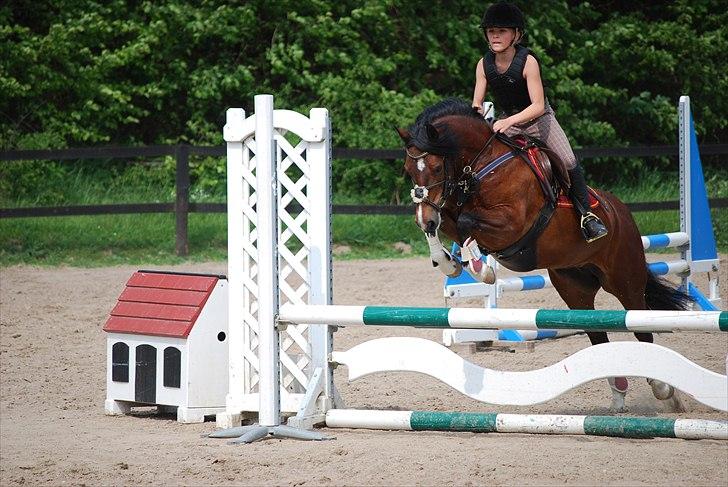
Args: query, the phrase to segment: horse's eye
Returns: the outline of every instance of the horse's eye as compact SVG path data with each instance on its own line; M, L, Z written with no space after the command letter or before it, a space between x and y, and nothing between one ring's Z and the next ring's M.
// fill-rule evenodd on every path
M442 174L444 169L443 166L440 165L435 168L433 172L436 174Z

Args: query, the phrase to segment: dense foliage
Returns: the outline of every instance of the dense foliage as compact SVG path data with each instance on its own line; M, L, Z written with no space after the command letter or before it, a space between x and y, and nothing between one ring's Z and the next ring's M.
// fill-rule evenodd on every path
M275 94L277 106L307 112L311 107L326 106L332 114L335 147L390 148L400 144L392 127L410 123L423 107L445 96L471 97L474 68L485 47L479 23L485 4L474 0L439 2L416 0L252 0L244 1L8 0L0 8L0 147L10 149L169 143L220 144L225 108L239 105L251 111L255 93ZM528 18L528 44L541 59L548 95L575 146L674 144L678 95L691 94L700 140L709 142L728 140L728 82L725 61L728 50L728 14L720 0L688 0L643 2L542 0L538 2L519 2ZM381 201L395 199L402 182L398 165L382 161L336 161L335 180L340 194ZM592 174L605 173L615 161L590 162ZM619 175L635 170L643 161L622 162ZM214 167L196 172L200 177L217 176Z

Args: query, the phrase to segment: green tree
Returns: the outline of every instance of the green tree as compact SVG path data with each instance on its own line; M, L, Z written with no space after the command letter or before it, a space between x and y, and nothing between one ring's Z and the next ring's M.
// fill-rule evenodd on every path
M226 108L237 105L252 113L254 94L273 93L277 106L307 112L311 107L326 106L332 114L335 147L390 148L401 144L392 127L410 124L424 107L445 96L471 97L476 63L487 48L478 24L486 4L472 0L429 2L418 0L314 0L302 3L290 0L202 1L9 0L0 6L0 146L4 149L171 143L220 144ZM728 16L718 0L638 2L544 0L520 3L527 17L528 44L541 60L548 96L575 146L674 144L676 131L675 108L679 94L690 94L701 141L725 141L728 133L725 61ZM360 201L395 201L405 186L399 165L384 161L335 161L334 176L338 195ZM661 168L662 161L633 160L616 165L611 161L590 161L590 175L626 175L647 164ZM194 174L208 181L219 180L219 163L198 165Z

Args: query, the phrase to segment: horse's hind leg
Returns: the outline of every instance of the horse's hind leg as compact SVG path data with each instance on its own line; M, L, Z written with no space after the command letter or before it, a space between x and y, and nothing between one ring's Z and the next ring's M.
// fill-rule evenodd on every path
M623 266L624 271L631 275L611 275L604 278L603 286L605 290L616 297L626 310L644 310L648 309L645 297L645 289L648 277L646 265L644 275L636 273L639 268ZM685 408L672 386L659 380L648 378L647 381L650 386L655 397L664 402L665 407L671 412L684 412ZM633 333L639 342L653 343L653 333Z
M561 297L571 309L594 309L594 302L596 294L601 287L601 272L596 267L588 266L580 268L558 269L549 269L548 272L552 283ZM611 409L618 412L625 412L625 398L628 385L627 379L623 377L616 377L607 379L612 393L612 400ZM608 342L607 332L586 332L592 346Z

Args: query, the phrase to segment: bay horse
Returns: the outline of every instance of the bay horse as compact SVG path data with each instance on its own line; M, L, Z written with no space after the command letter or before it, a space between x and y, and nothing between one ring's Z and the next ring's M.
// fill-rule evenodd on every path
M599 205L591 208L609 228L607 236L588 244L581 235L579 218L573 208L557 207L520 151L492 132L491 127L470 104L458 99L446 99L425 109L409 129L397 129L406 149L404 169L414 183L412 194L416 207L415 223L424 231L430 247L433 264L449 275L458 274L460 264L440 243L437 231L441 232L461 246L476 241L478 250L491 255L506 268L520 272L546 268L554 287L570 309L594 309L595 296L600 288L615 296L627 310L688 310L690 297L654 275L648 269L640 233L627 205L607 191L593 190ZM627 382L625 378L610 378L609 382L613 392L612 408L623 411ZM671 386L648 378L657 399L672 399L672 407L680 410L681 406ZM588 332L592 345L608 342L607 332ZM638 341L653 342L652 333L634 333ZM493 283L492 275L485 280Z

